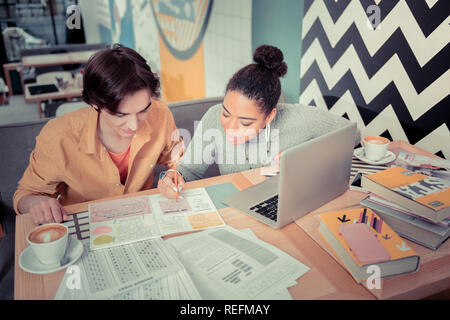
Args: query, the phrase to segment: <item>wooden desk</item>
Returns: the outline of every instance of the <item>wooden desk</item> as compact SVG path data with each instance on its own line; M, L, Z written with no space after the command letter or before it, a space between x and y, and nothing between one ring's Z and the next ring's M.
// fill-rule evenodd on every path
M251 228L258 238L276 246L312 269L297 280L297 285L290 288L289 291L294 299L346 299L350 300L361 299L392 298L420 298L449 289L450 283L450 242L445 243L438 251L432 251L407 242L421 255L422 263L420 270L413 274L384 280L382 294L367 289L363 286L356 283L347 271L318 244L314 229L304 229L303 222L292 223L279 230L275 230L232 208L227 208L219 210L225 222L236 229ZM65 271L44 275L37 275L26 273L19 267L18 260L19 255L26 247L26 234L35 226L28 214L16 217L15 276L15 299L53 299ZM186 184L186 188L192 188L203 187L219 183L232 182L241 190L266 179L259 174L259 169L249 171L191 182ZM315 221L314 215L321 212L341 209L358 205L364 194L353 191L349 191L305 217ZM71 213L87 211L88 202L65 207ZM107 198L110 200L130 196L155 194L157 190L153 189L129 195ZM96 202L107 200L103 199Z
M53 100L60 99L65 99L68 101L73 98L82 96L82 88L78 85L77 81L73 81L69 83L66 89L56 92L41 94L31 95L29 89L30 86L43 85L43 83L37 83L29 84L25 85L24 92L25 101L28 103L33 102L37 102L38 106L38 110L39 118L41 118L42 114L42 110L41 106L43 101Z
M227 224L237 229L250 228L261 239L278 247L297 259L312 269L298 279L298 284L288 290L295 299L374 299L374 297L361 286L357 285L342 267L323 250L300 228L294 222L279 230L275 230L231 208L220 209L221 215ZM28 273L22 270L18 263L19 256L26 246L26 235L35 226L28 214L16 217L15 277L15 299L53 299L65 271L63 270L49 275L37 275ZM211 178L187 183L185 188L194 188L232 181L240 190L253 184L249 181L259 181L264 178L259 175L259 169L248 172ZM71 213L87 211L88 203L84 203L65 207ZM156 193L155 189L128 195L133 196ZM109 198L114 200L123 196Z

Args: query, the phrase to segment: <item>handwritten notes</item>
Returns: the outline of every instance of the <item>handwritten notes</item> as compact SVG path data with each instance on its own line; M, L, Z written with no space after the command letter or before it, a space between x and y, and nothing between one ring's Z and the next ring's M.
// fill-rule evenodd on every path
M152 205L153 211L162 235L185 232L195 230L206 229L225 226L225 223L215 207L205 188L192 189L184 190L181 197L178 200L174 199L167 199L163 196L159 194L150 196L150 201Z
M168 199L159 194L150 196L141 196L96 203L89 205L90 245L92 250L108 248L147 239L156 238L170 234L225 226L225 223L217 210L208 194L204 188L183 190L182 196L178 199Z

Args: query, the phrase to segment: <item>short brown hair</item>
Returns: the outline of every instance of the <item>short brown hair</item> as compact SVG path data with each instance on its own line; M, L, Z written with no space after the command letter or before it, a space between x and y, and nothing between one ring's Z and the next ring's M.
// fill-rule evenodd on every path
M98 111L103 108L108 109L110 113L114 114L123 98L127 95L143 89L149 89L152 97L160 98L160 82L157 74L153 73L150 67L142 56L132 49L116 44L111 48L103 50L97 53L90 58L84 71L83 80L83 101L92 106Z

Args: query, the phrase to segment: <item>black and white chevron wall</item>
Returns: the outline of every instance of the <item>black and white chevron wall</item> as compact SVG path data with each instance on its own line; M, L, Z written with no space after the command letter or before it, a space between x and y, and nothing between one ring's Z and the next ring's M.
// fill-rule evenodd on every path
M428 151L450 159L450 101L449 97L450 85L450 0L304 0L304 14L302 28L302 52L300 76L300 103L311 104L344 116L356 122L364 135L382 135L393 140L405 140ZM379 24L374 26L374 8L379 11Z

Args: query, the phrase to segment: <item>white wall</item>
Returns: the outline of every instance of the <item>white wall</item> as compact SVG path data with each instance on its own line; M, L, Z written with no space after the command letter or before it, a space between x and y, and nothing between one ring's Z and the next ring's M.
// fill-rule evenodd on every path
M214 2L207 30L204 39L205 75L206 96L211 97L224 95L226 85L233 74L246 65L252 62L252 40L251 36L252 14L252 0L216 0Z
M136 51L140 53L148 62L153 72L160 72L161 70L160 62L159 45L158 31L153 13L150 5L149 0L133 0L133 25L135 36Z
M93 43L97 43L101 42L99 33L98 24L99 23L97 15L97 0L79 0L79 3L83 20L85 31L86 42L90 44Z

